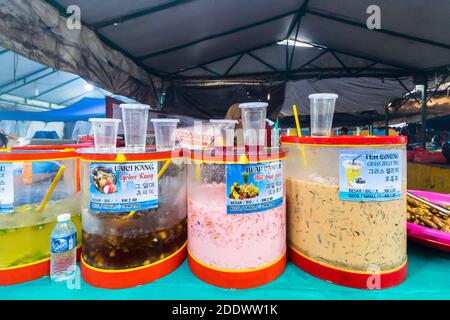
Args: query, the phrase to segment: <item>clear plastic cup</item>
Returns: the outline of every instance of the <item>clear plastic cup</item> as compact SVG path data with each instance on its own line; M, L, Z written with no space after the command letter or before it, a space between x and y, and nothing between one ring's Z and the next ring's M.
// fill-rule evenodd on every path
M336 100L338 97L338 95L330 93L309 94L310 104L311 132L311 136L331 136L331 131L335 107Z
M125 144L127 148L144 150L146 145L146 140L148 121L148 110L151 108L147 105L139 104L121 104L124 132L125 140Z
M170 151L175 148L176 136L176 130L178 123L181 120L175 119L169 119L151 119L154 127L155 135L156 147L157 151Z
M243 103L239 105L243 122L244 140L245 145L250 146L263 146L266 144L265 139L266 136L265 131L265 122L267 111L268 103L262 102L253 102L249 103Z
M94 140L95 148L106 149L112 149L116 148L118 127L121 120L119 119L95 118L88 119L92 125L94 136Z
M211 119L210 122L213 126L214 134L214 147L229 147L234 146L234 132L235 126L238 122L237 120L219 119Z

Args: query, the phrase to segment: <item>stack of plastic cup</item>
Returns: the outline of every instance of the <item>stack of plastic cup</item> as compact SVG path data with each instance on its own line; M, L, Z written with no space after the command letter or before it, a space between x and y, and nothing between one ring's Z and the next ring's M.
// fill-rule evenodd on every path
M127 148L138 150L142 151L145 150L148 121L148 110L151 108L147 105L137 104L121 104L124 132L125 140L125 144Z
M230 147L234 146L234 132L235 126L238 122L237 120L219 119L211 119L210 122L213 126L214 132L214 147Z
M107 150L116 148L117 138L118 126L121 120L119 119L97 118L92 118L88 120L91 122L93 128L95 148L99 149L103 149Z
M262 102L253 102L249 103L243 103L239 105L241 112L243 124L244 136L244 144L247 146L266 146L266 141L265 122L267 110L268 103Z
M175 119L169 119L151 119L154 127L155 135L156 147L157 151L169 151L174 150L175 146L176 138L176 130L178 123L181 120Z
M338 97L338 95L330 93L309 94L310 104L311 132L311 136L331 136L331 131L335 107L336 100Z

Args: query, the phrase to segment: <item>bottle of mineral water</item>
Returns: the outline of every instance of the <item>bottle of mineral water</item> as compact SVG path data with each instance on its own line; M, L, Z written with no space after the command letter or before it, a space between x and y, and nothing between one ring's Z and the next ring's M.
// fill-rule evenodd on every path
M74 276L76 269L76 230L75 226L71 220L71 215L69 213L58 215L57 219L57 223L52 233L51 238L50 276L51 280L57 282L67 280Z

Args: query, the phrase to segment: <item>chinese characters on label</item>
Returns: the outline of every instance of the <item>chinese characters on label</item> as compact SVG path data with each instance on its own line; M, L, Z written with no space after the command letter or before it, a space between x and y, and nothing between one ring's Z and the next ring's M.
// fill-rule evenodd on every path
M339 157L339 184L340 182L339 197L340 200L369 202L370 201L387 201L401 199L402 193L402 181L403 163L402 150L366 150L362 151L348 150L341 150Z
M241 214L265 211L281 206L283 201L283 170L281 161L276 161L258 164L249 164L245 165L237 164L226 164L227 208L227 214Z
M0 213L10 213L14 211L14 198L13 163L0 163Z
M158 191L157 168L157 162L148 162L144 163L90 163L90 209L94 211L105 212L125 212L130 211L145 210L158 207Z

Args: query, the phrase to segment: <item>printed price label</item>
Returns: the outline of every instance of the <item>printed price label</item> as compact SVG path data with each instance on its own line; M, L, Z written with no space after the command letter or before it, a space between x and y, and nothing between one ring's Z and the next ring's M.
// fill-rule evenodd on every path
M5 213L12 213L14 210L14 184L13 167L13 163L0 163L0 214Z
M258 164L232 164L226 165L227 209L227 214L242 214L265 211L281 206L283 201L283 170L281 161L275 161Z
M401 199L402 194L403 150L363 150L358 151L352 150L341 150L339 157L339 181L340 185L339 194L339 199L350 201L377 202Z
M158 207L158 191L157 168L157 162L147 162L143 163L90 163L90 209L94 211L105 212L125 212L130 211L145 210Z

